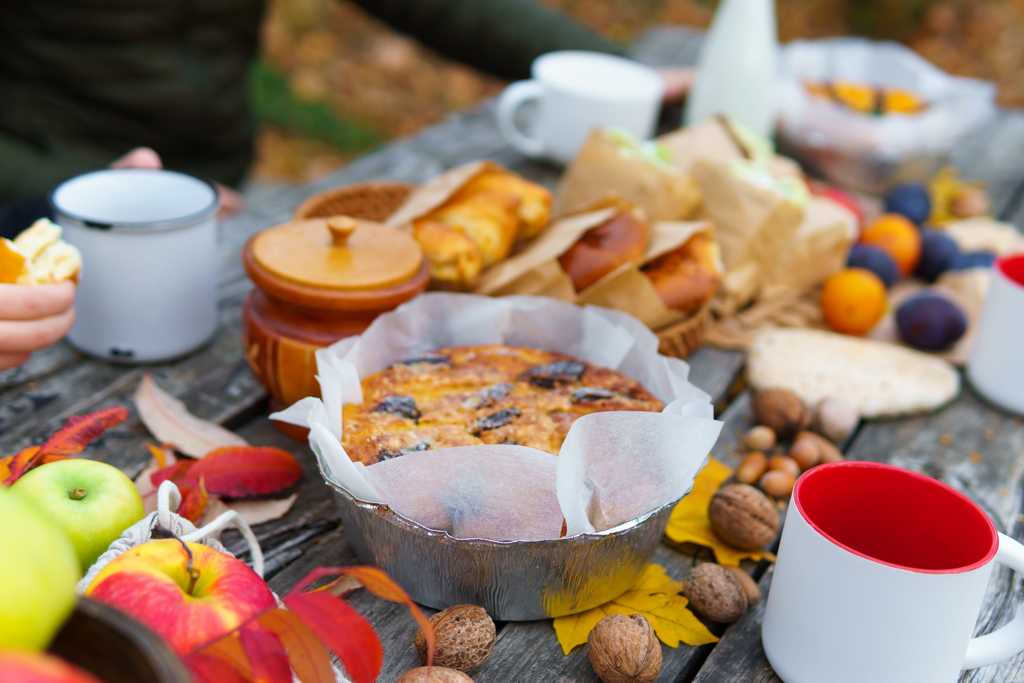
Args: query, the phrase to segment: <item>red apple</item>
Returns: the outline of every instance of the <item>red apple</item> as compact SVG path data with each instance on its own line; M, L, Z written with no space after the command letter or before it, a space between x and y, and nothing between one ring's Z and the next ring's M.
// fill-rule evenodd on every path
M56 657L44 654L17 652L0 652L0 682L33 683L101 683L97 678L71 665Z
M121 609L147 625L168 641L177 652L185 654L226 634L262 611L276 606L275 598L265 582L243 562L208 546L196 543L184 543L175 539L151 540L126 552L105 566L86 590L86 595Z

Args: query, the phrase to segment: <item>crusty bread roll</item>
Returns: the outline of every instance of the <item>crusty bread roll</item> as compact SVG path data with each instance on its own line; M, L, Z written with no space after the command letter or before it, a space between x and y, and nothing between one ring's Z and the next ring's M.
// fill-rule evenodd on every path
M643 211L626 203L618 203L619 210L603 223L585 232L577 242L559 257L559 264L572 281L575 292L581 292L624 264L642 262L650 237L650 227Z
M657 258L645 265L642 270L650 280L665 307L687 313L695 312L714 296L721 282L723 270L717 244L711 234L699 233L688 240L684 245Z

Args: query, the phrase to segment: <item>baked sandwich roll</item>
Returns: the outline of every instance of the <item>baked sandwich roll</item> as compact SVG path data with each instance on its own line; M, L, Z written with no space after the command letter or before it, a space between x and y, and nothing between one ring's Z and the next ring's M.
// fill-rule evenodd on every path
M641 264L650 239L650 226L642 210L624 202L616 202L617 211L609 218L600 224L588 230L566 251L557 260L571 280L575 291L580 292L627 263Z
M30 227L16 236L14 240L0 239L0 283L9 284L49 284L76 279L81 267L81 255L75 247L61 240L62 231L60 227L46 218L38 220Z
M668 308L688 314L695 313L715 295L721 283L723 271L718 245L710 233L697 233L682 246L658 257L643 266L641 270L647 276L661 300Z

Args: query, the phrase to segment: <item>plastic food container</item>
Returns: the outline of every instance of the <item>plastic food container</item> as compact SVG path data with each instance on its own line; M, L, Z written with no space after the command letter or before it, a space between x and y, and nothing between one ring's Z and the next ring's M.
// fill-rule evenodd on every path
M960 139L984 125L996 112L994 85L988 82L951 76L900 44L852 38L791 42L782 51L783 82L778 125L782 151L795 157L836 184L858 191L880 193L900 182L926 182L948 159ZM805 85L834 83L847 82L877 88L902 89L924 101L925 107L915 114L860 113L829 99L811 95Z

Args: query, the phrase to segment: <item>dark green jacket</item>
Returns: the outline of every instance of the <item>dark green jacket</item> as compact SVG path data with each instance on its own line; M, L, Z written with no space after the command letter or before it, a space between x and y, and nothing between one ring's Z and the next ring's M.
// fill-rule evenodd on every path
M256 54L265 0L5 0L0 3L0 187L0 206L19 198L42 195L60 179L109 164L112 159L137 146L149 146L159 151L167 166L232 185L240 181L251 159L254 125L248 109L247 72ZM440 52L506 78L526 77L531 59L544 52L568 48L618 52L618 47L532 0L355 0L364 9Z

